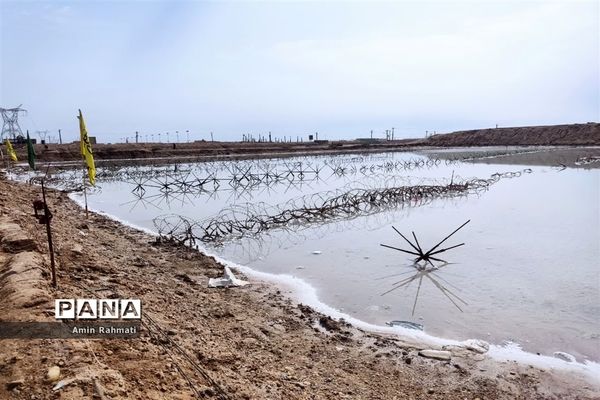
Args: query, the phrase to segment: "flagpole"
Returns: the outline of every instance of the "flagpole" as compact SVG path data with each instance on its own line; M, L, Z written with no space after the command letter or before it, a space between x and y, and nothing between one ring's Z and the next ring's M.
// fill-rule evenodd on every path
M7 153L6 161L7 177L10 176L9 167L9 158ZM2 158L2 160L5 160L5 157L3 152L1 148L0 150L0 154ZM7 152L8 154L8 149Z
M48 241L50 257L51 264L52 280L53 287L57 288L57 284L56 269L55 265L53 245L51 229L50 225L50 221L52 217L51 213L47 205L46 199L46 195L44 183L44 179L42 177L41 183L43 199L43 205L45 220L45 225L46 225Z
M80 131L80 147L83 158L84 167L87 171L87 177L91 185L95 187L95 168L92 150L90 141L85 125L81 111L80 109L78 115ZM86 216L86 220L88 217L87 187L85 176L85 173L83 175L84 193Z
M0 154L2 154L2 158L3 160L6 159L6 174L8 179L10 179L11 173L10 164L11 162L10 157L8 154L8 150L5 158L5 156L1 149L0 151Z
M84 197L85 205L86 219L88 219L88 210L87 193L86 176L84 172L83 177L83 185ZM88 170L87 169L87 167L84 161L84 171ZM89 177L89 171L88 173L88 179Z

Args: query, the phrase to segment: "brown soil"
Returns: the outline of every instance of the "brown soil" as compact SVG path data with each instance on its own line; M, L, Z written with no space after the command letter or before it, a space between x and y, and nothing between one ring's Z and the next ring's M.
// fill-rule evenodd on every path
M451 348L451 361L437 361L417 355L426 346L394 337L368 333L340 321L333 320L286 298L274 287L258 282L242 287L227 289L207 289L207 278L221 276L223 268L213 259L202 254L167 244L159 244L150 236L93 213L89 217L63 193L49 192L48 203L54 215L52 223L58 262L59 288L54 290L49 284L45 231L32 216L31 203L39 196L40 188L6 181L0 177L0 320L53 320L51 299L89 297L89 289L98 297L142 298L145 320L150 317L158 323L165 335L152 338L145 329L139 339L85 340L0 340L0 399L193 399L192 385L205 397L223 398L244 399L599 399L600 384L571 373L541 369L514 363L499 363L482 354L462 348ZM44 379L48 370L53 365L61 366L61 378L74 379L59 391L52 391L53 384ZM171 356L177 344L183 351ZM199 366L195 373L189 359ZM181 371L190 377L190 383L183 378Z
M600 123L588 123L586 124L556 125L550 126L515 127L483 129L453 132L448 134L441 134L432 136L423 144L428 146L451 147L480 146L521 146L550 145L554 146L571 145L583 146L600 145Z
M418 142L413 140L399 140L370 144L361 143L356 141L341 141L322 143L254 143L226 142L207 142L203 141L173 144L161 143L97 144L93 145L94 156L96 160L148 159L165 158L185 160L202 160L218 158L235 158L264 156L284 156L310 154L329 154L350 152L394 151ZM56 161L81 161L79 142L64 145L54 144L45 145L35 144L36 159L41 162ZM20 161L27 161L26 145L22 144L15 144L14 147Z

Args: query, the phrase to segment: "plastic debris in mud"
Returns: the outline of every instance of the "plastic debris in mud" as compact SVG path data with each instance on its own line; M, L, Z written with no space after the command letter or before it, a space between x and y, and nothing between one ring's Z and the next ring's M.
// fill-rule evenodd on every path
M217 278L210 278L208 283L208 287L214 288L219 287L235 287L247 285L249 282L236 278L232 272L229 267L225 266L224 269L224 276Z
M406 321L394 320L392 321L386 322L386 325L393 327L399 326L405 328L423 331L425 327L421 324L415 323L416 322Z

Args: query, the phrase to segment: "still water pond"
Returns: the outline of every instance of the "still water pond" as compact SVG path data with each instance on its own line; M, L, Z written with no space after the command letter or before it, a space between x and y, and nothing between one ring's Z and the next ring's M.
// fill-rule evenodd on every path
M154 229L153 218L166 214L177 214L200 221L230 208L258 213L300 206L309 199L322 198L354 188L374 188L406 185L441 184L476 178L487 179L496 172L532 170L512 179L501 179L482 192L459 197L435 199L425 204L411 204L349 219L270 230L266 234L229 241L211 249L226 258L264 272L298 276L316 288L323 302L365 321L381 325L393 320L411 321L422 325L428 334L455 339L482 338L493 343L516 342L526 350L546 354L564 350L580 360L600 361L600 237L599 192L600 170L484 164L428 160L427 154L393 153L384 155L311 157L279 160L232 161L157 167L153 176L148 176L149 167L138 167L99 181L100 190L89 196L90 208L103 211L139 226ZM423 247L431 247L467 220L472 220L445 244L466 244L442 254L449 263L433 273L421 273L413 267L410 255L379 246L385 244L410 250L409 245L394 231L393 226L408 237L414 231ZM172 182L196 182L173 189ZM397 284L406 283L403 287L383 295Z

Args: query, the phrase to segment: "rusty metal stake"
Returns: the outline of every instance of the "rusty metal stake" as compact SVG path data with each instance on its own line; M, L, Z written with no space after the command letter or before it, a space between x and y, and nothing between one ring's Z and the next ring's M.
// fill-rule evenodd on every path
M43 200L44 218L39 220L41 222L45 222L48 240L49 249L51 265L52 275L52 283L53 287L57 288L57 282L54 256L52 236L50 222L52 218L52 215L48 207L46 200L46 195L44 183L44 180L41 181Z

